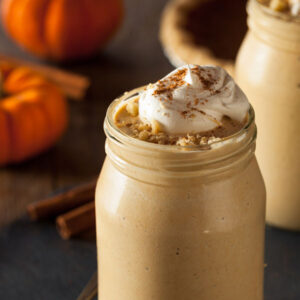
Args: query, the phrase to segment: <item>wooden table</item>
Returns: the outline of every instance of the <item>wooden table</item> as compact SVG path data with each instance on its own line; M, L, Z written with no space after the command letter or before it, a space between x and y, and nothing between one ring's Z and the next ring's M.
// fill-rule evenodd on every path
M21 165L0 169L0 226L7 224L0 232L0 299L44 299L74 299L80 290L96 268L95 249L95 242L76 240L67 242L60 240L53 225L48 223L32 224L22 217L27 203L40 199L59 188L76 184L96 177L100 171L104 156L104 136L102 125L107 106L116 97L125 91L155 81L173 69L164 56L157 36L159 25L159 17L166 0L143 1L139 0L126 0L126 19L124 25L110 45L99 55L88 61L61 66L66 69L89 76L93 83L86 101L80 103L70 102L71 110L71 122L67 133L56 146L47 152ZM268 266L266 274L266 300L300 300L300 235L270 229L267 235L267 260ZM4 34L0 32L0 53L5 53L27 59L35 60L17 48Z
M115 98L127 90L155 81L172 69L164 55L157 37L159 25L159 17L165 2L160 0L150 1L128 0L126 4L126 20L118 34L109 46L99 55L88 61L67 65L60 67L86 75L92 80L92 86L87 96L87 100L81 103L70 102L71 110L71 120L69 128L66 134L56 146L42 155L20 165L8 167L0 170L0 226L21 216L27 203L41 199L55 189L74 184L96 177L100 170L104 156L104 135L102 126L107 106ZM33 58L21 51L1 32L0 37L0 53L6 53L26 59L34 60Z
M96 246L94 241L89 241L76 239L69 241L63 241L58 235L53 224L45 222L37 225L23 218L0 230L0 299L15 300L75 300L96 269ZM300 300L300 235L271 228L267 228L266 235L266 256L265 261L267 265L265 273L265 300ZM168 299L155 299L159 300L170 300ZM244 300L242 299L231 299L235 300Z

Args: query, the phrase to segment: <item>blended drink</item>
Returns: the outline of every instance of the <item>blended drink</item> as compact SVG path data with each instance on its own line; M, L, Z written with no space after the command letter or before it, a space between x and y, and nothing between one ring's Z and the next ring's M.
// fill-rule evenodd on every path
M265 204L265 187L254 155L256 132L253 112L246 97L226 71L218 67L187 65L176 70L154 84L130 92L113 102L108 110L104 126L107 137L106 146L107 156L100 175L96 192L96 205L99 293L99 300L196 300L263 300L263 271Z
M249 30L244 40L238 55L236 65L236 80L247 95L255 110L259 136L257 142L257 157L265 181L267 192L267 209L266 219L269 224L286 229L300 230L300 189L299 185L300 173L300 137L299 132L300 112L300 0L289 1L285 0L261 1L265 5L260 4L257 0L250 0L247 5Z

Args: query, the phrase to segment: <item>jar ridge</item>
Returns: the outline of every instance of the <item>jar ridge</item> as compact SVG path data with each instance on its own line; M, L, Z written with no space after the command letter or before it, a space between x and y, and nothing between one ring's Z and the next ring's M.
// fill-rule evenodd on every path
M265 43L273 47L287 51L292 52L299 53L300 49L300 17L296 16L291 16L284 13L280 13L273 11L269 8L263 6L256 0L250 0L247 5L248 20L247 21L249 29L261 40Z

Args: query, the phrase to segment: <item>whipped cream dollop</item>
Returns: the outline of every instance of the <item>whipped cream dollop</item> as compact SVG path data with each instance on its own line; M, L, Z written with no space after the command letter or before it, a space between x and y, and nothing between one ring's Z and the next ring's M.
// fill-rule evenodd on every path
M222 125L222 117L227 116L236 121L243 122L249 109L249 103L246 96L234 81L232 77L223 69L219 67L211 66L185 65L175 70L154 84L150 84L144 92L140 94L139 105L139 114L142 121L148 123L158 122L162 126L162 130L170 134L181 134L205 132L212 130Z

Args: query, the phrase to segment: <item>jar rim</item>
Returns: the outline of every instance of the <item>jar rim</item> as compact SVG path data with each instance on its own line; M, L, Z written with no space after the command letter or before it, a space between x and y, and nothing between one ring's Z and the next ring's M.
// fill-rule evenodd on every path
M144 90L146 86L142 86L125 93L119 97L112 101L107 110L105 119L104 124L104 130L107 137L111 138L115 141L122 144L134 145L141 148L146 148L150 150L157 150L167 152L180 152L182 151L186 153L186 151L193 152L203 152L209 151L214 148L219 148L223 145L234 141L244 136L248 131L249 127L251 127L255 120L255 113L253 107L249 102L250 107L248 111L248 116L247 121L241 129L233 134L219 139L210 143L206 145L165 145L153 143L134 138L124 133L121 129L117 127L113 120L114 110L121 102L126 101L134 97L138 96L140 92ZM253 137L252 138L254 142L256 138L256 129Z
M259 0L249 0L247 6L247 10L249 14L249 5L256 5L254 6L266 15L282 21L299 23L300 25L300 15L297 15L295 16L285 12L280 12L273 10L269 7L262 4L257 1Z

